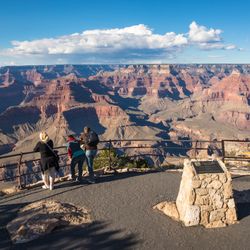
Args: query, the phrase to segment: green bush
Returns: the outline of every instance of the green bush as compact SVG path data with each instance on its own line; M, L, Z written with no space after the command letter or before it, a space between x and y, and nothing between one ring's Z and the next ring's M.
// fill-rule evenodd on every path
M105 150L101 150L98 152L98 156L94 159L94 169L99 169L104 167L108 167L109 165L109 150L107 149ZM113 160L116 156L115 150L113 149L111 149L111 153L110 154L112 162Z
M125 154L119 156L114 149L111 149L109 157L109 150L107 149L105 150L103 150L99 151L98 156L95 158L94 163L94 168L97 169L105 167L109 167L109 158L111 158L111 167L114 168L147 168L148 166L147 162L144 158L134 159Z

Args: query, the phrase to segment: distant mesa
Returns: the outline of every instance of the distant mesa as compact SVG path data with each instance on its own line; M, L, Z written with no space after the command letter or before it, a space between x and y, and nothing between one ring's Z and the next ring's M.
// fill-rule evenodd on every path
M143 138L189 138L194 140L216 138L228 138L243 139L249 137L250 119L250 65L229 65L225 64L215 65L165 65L68 65L0 67L0 119L0 153L6 152L7 148L12 149L7 145L17 144L16 150L32 149L31 141L36 141L38 133L41 129L46 129L52 138L59 144L63 142L63 136L69 133L80 133L85 125L91 126L100 134L102 139Z

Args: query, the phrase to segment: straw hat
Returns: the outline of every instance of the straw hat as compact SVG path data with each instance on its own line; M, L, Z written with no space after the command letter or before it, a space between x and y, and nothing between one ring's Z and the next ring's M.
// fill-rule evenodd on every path
M47 142L49 139L49 137L47 133L43 131L44 132L40 132L40 140L43 142Z

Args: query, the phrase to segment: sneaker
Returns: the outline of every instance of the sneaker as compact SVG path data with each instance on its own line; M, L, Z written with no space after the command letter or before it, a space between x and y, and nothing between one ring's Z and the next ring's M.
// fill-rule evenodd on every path
M43 189L47 189L49 188L45 185L43 185L42 187Z
M97 182L93 179L89 179L86 181L90 184L95 184Z
M70 177L69 176L68 181L74 182L76 178Z
M81 182L82 180L82 178L81 177L77 177L76 180L76 182Z

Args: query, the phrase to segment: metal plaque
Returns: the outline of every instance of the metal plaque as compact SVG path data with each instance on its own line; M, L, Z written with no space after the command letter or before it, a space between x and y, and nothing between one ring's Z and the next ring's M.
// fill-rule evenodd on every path
M217 162L219 161L197 161L192 163L195 169L197 174L214 173L224 173L224 172L219 163Z

